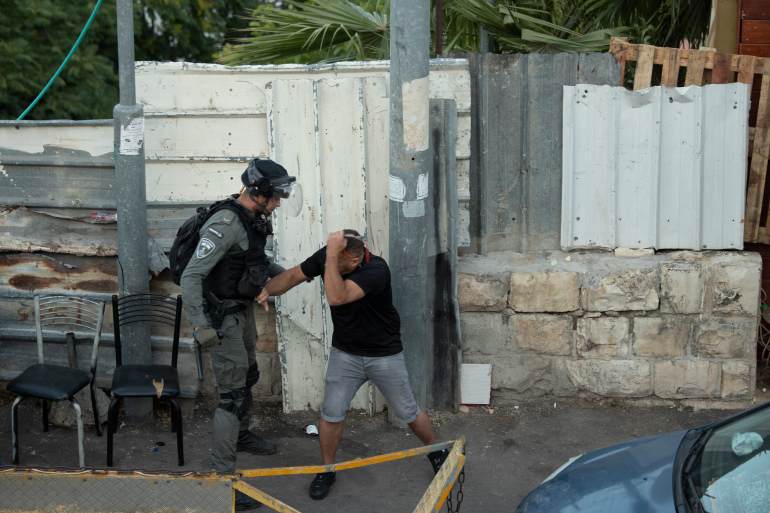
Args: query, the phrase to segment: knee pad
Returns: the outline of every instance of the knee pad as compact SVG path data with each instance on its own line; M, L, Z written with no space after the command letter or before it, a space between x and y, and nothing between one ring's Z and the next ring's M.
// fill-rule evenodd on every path
M257 362L254 362L248 369L247 373L246 382L246 387L250 390L258 381L260 374Z
M235 415L240 422L248 413L248 411L253 401L253 396L249 387L243 387L232 392L223 394L220 394L220 401L218 407Z

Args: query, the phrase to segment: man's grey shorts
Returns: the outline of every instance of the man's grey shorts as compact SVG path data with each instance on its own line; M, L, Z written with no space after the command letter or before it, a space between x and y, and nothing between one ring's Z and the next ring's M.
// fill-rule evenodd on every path
M321 417L328 422L340 422L344 420L353 398L358 390L367 380L371 380L383 395L399 421L408 424L417 420L419 408L413 396L409 383L403 352L388 357L365 357L351 355L332 347L325 379L324 403L321 412Z

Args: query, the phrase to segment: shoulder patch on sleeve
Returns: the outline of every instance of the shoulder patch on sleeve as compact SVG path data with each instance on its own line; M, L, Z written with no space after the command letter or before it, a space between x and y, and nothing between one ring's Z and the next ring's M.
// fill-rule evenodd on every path
M210 239L206 238L201 238L199 242L198 246L196 250L196 257L199 259L205 258L207 256L214 250L216 246Z
M224 224L231 225L236 215L234 212L230 211L225 211L222 216L221 220Z
M223 236L222 232L221 232L217 230L212 227L209 227L208 230L210 232L217 236L217 237L222 238Z

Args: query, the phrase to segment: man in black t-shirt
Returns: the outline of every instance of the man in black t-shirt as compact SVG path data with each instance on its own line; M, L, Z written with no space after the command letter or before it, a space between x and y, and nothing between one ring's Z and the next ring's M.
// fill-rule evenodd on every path
M319 438L324 466L332 464L342 436L342 423L357 391L367 380L371 380L385 397L398 420L407 424L425 445L435 444L435 438L431 422L425 413L419 409L412 394L405 365L400 334L400 317L393 304L390 271L384 259L369 253L363 238L354 230L330 233L326 246L295 267L269 281L257 300L266 308L268 295L281 295L295 286L317 276L322 277L334 327L331 351L325 381L324 402L319 423ZM310 496L314 499L323 499L336 479L336 472L318 473L310 486ZM448 455L448 450L431 452L428 457L436 473Z

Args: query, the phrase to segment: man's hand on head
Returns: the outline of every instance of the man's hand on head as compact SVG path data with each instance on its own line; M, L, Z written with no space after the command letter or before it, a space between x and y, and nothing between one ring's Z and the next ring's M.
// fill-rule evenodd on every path
M327 241L327 259L330 256L336 257L346 248L347 244L347 240L344 236L344 231L337 231L329 234Z

